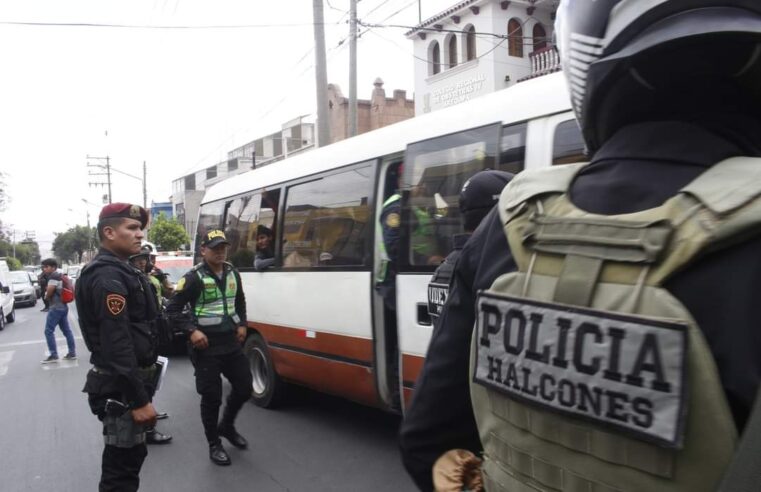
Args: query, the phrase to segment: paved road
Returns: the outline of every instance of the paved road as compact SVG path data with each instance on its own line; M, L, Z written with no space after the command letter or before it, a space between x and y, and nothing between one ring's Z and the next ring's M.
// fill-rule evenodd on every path
M156 407L170 413L171 417L159 423L159 429L174 435L174 442L163 446L150 446L148 458L143 468L141 491L204 491L208 490L273 492L288 491L415 491L400 462L395 440L400 417L301 389L294 390L284 408L274 411L260 409L252 404L245 406L238 419L238 429L251 443L250 449L242 452L228 445L233 462L231 467L217 467L209 461L199 415L199 398L195 391L191 365L186 357L172 357L164 388L156 397ZM90 412L81 389L89 366L87 351L75 327L80 360L49 365L38 364L45 357L44 315L39 304L33 308L17 309L17 320L0 333L0 413L2 433L0 448L3 492L47 490L76 491L96 491L102 450L101 425ZM64 339L58 334L59 356L66 352ZM73 309L69 320L77 319Z

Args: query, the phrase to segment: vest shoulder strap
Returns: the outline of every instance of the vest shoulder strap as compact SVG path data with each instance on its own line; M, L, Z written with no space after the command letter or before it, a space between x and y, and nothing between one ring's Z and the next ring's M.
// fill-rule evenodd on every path
M565 193L575 175L586 163L578 163L534 170L534 171L519 173L504 189L500 197L500 211L511 210L534 197L547 193Z
M723 214L733 211L747 204L761 194L761 158L741 157L734 157L724 160L711 167L682 189L681 192L693 196L714 213Z

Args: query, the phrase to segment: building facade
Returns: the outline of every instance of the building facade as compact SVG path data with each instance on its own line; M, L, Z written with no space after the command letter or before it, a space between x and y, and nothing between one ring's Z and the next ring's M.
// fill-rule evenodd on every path
M195 171L172 181L171 205L174 215L185 227L191 238L194 237L199 209L206 189L216 183L234 175L276 162L292 155L314 148L316 139L315 123L308 121L308 116L301 116L282 124L280 131L258 138L228 152L226 161ZM406 91L396 90L392 98L386 98L382 80L376 78L371 100L358 100L358 133L364 133L414 116L414 101L406 98ZM348 99L344 97L336 84L330 84L328 90L331 143L348 138Z
M374 83L374 89L370 100L357 99L357 134L362 134L415 116L414 100L406 98L406 90L394 90L393 97L388 98L383 87L383 81L378 77ZM349 137L349 99L343 95L338 84L328 84L328 99L331 139L331 144Z
M555 14L559 1L515 0L464 0L426 20L406 33L407 38L413 40L415 61L415 114L422 114L463 102L482 95L499 90L526 79L560 70L556 48L551 44Z

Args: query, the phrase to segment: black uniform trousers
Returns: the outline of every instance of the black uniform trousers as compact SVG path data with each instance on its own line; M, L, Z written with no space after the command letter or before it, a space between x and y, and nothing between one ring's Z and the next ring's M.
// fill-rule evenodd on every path
M220 354L203 350L193 350L191 359L194 365L197 392L201 395L201 417L206 437L210 444L219 442L218 425L219 411L222 401L222 381L220 376L223 375L231 382L232 390L228 396L222 420L226 424L232 424L237 414L244 404L250 399L252 390L252 377L248 360L239 347L235 347L234 351Z
M130 448L121 448L110 445L105 445L102 457L102 467L101 480L99 486L99 492L130 492L137 491L139 487L139 473L142 465L147 455L147 450L145 442Z

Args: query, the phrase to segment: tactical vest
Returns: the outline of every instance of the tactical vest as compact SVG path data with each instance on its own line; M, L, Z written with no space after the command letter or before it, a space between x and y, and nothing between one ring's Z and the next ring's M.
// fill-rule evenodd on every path
M734 157L713 166L659 207L631 214L607 216L586 213L571 204L567 191L582 163L520 174L502 192L499 208L507 239L519 270L497 278L489 290L479 293L476 324L471 346L471 396L484 452L483 478L487 491L714 491L735 451L737 433L710 349L688 310L662 286L666 280L701 256L738 242L761 228L761 160Z
M202 284L202 290L195 305L194 313L201 330L208 333L226 331L239 325L240 319L235 309L235 299L239 287L237 278L233 271L226 268L223 280L224 292L220 290L214 277L208 274L200 264L194 268ZM232 319L232 324L227 321Z
M428 285L428 312L434 323L438 320L449 293L449 288L455 265L460 255L464 246L471 234L457 234L453 240L453 249L445 259L436 269Z

